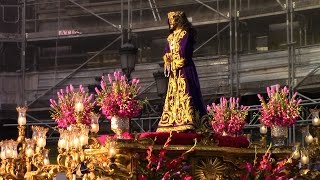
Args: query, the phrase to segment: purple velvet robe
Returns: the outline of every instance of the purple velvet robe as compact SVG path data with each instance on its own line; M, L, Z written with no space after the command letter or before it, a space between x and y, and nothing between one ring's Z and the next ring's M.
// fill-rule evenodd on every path
M197 72L194 63L192 59L193 53L193 37L189 33L185 33L184 35L174 41L170 41L170 35L168 38L168 42L165 48L165 54L168 54L169 57L172 56L174 49L173 51L172 44L170 50L170 44L175 43L179 43L176 47L180 49L175 51L178 57L171 59L171 68L168 87L168 91L166 97L165 104L162 116L160 120L159 125L157 131L163 132L176 131L183 131L195 129L194 128L193 122L196 111L200 113L200 117L206 114L206 110L203 101ZM178 65L176 69L172 70L173 64L176 59L180 59L183 63L182 65Z

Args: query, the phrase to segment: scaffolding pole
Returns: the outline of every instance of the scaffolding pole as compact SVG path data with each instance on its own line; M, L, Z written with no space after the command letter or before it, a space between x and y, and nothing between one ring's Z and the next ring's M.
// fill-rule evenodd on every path
M233 40L233 25L232 27L233 20L232 16L233 12L232 5L232 0L229 0L229 13L228 11L229 16L224 14L210 6L206 4L200 0L193 0L195 1L216 13L224 18L229 20L229 25L225 26L223 29L219 30L216 34L212 36L206 41L202 44L196 49L193 51L196 52L202 47L209 42L218 35L229 27L229 34L230 38L229 45L229 64L230 84L230 96L233 96L233 77L234 79L233 72L234 74L233 67L234 58L233 55L233 44L235 41L235 55L238 56L238 52L237 42L238 44L237 37L237 27L237 20L238 22L237 16L238 12L237 11L237 2L238 1L234 0L235 6L234 12L235 20L235 32L234 37L235 35L235 40ZM239 84L240 86L239 79L238 70L237 71L236 69L236 73L237 93L238 96L239 92ZM219 10L219 4L217 1L217 7ZM238 58L235 58L236 61L238 61ZM238 69L238 65L237 63L236 68ZM219 21L220 23L220 18Z
M128 12L127 17L127 41L129 41L131 37L130 38L131 28L131 21L130 23L131 17L131 0L128 0L127 9L127 14Z
M293 38L293 4L292 0L286 0L286 27L287 43L288 49L287 47L288 53L288 88L290 91L290 97L292 94L294 85L294 81L295 75L294 76L295 71L295 67L294 65L295 61L294 59L295 55L295 51Z
M307 78L313 75L319 70L320 66L320 64L318 65L313 69L305 76L304 75L303 79L301 79L298 83L293 86L293 90L297 89Z
M288 5L289 5L289 0L286 0L286 5L285 3L286 11L286 39L287 43L288 59L288 87L290 91L291 89L291 73L290 75L291 69L290 71L291 65L291 57L290 57L291 55L290 50L291 52L291 48L289 44L290 44L290 26L289 21L290 23L289 16L290 18L289 13L290 13ZM291 95L291 92L290 93Z
M291 51L291 65L290 63L291 67L291 86L292 96L293 94L293 88L295 81L295 45L294 47L295 41L294 43L293 21L294 5L292 0L290 0L290 37L291 35L290 39L291 43L290 41Z
M42 94L39 96L34 100L27 105L30 106L36 102L45 95L56 87L63 83L64 82L69 78L71 77L81 69L88 63L93 59L99 55L103 52L120 39L122 35L121 35L115 39L110 43L98 52L91 57L77 68L75 69L65 77L59 81L54 84L53 86L48 89Z
M55 54L54 69L54 82L56 82L57 75L58 59L58 49L59 37L59 33L58 33L60 30L60 12L61 4L61 0L59 0L58 3L58 13L57 17L58 15L57 20L57 32L55 42Z
M279 1L281 0L276 0L276 2L280 5L283 10L285 10L286 9L284 5Z
M124 4L123 0L121 0L120 4L121 2L121 47L124 43L124 13L123 15L124 8Z
M110 25L119 31L121 31L121 27L120 29L119 26L116 25L107 20L99 15L93 12L87 8L78 3L73 0L67 0L74 4L78 6L94 16L98 18L106 23Z
M153 7L152 2L151 0L148 0L149 4L150 7L155 21L158 21L157 17L155 13L155 11Z
M229 47L229 66L230 82L230 96L233 96L233 42L232 38L233 36L232 19L232 0L229 0L229 16L230 20L229 25L230 29L229 27L229 44L230 42Z
M21 34L22 38L21 45L21 99L19 103L22 106L24 106L25 102L25 78L26 80L25 64L26 46L26 20L25 22L26 16L26 0L23 0L22 7L22 12L21 17L22 15L21 22Z
M220 37L221 37L219 33L218 35L217 39L218 37L218 41L217 54L219 58L220 56L220 50L221 52L220 47L221 49L220 45L221 45L220 42L221 44ZM219 23L220 19L220 16L218 16L218 20L216 28L216 31L219 32L220 26L219 28L220 22ZM219 5L219 1L216 1L217 11L221 10L220 9Z
M239 76L239 65L238 48L238 15L237 0L234 0L234 28L235 30L234 35L235 47L234 54L235 52L234 59L234 60L236 64L236 73L235 71L236 79L236 95L238 98L239 94L240 79Z
M214 12L227 19L229 19L229 17L218 11L210 6L199 0L194 0L197 2L206 7Z
M220 33L227 29L230 25L229 24L227 25L223 28L217 32L217 33L212 36L206 41L198 47L193 51L195 53L196 52L209 42L216 37L219 36Z

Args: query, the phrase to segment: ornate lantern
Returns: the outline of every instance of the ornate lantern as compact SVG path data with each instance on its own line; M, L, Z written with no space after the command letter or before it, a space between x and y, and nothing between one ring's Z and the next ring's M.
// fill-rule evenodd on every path
M119 51L120 55L120 57L121 67L123 72L126 76L129 81L130 79L131 74L135 67L135 64L137 60L137 49L134 45L129 42L123 44Z
M154 78L156 82L156 85L158 96L162 98L164 97L167 91L168 81L168 77L167 79L164 75L163 68L163 63L159 63L160 67L160 68L157 72L153 73Z

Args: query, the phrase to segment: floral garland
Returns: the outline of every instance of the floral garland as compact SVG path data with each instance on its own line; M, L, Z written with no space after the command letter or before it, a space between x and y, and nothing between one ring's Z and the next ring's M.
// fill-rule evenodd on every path
M60 128L65 128L73 124L77 124L78 123L88 125L92 124L91 123L91 118L90 118L92 111L93 113L93 108L95 104L95 102L91 102L93 98L93 94L89 95L84 89L82 85L79 86L79 90L77 92L72 85L69 86L67 86L65 92L62 88L61 90L57 92L58 98L58 102L52 99L50 99L50 106L51 108L50 113L52 118L52 120L53 118ZM76 103L81 103L83 108L81 111L77 111L76 108Z
M126 117L131 118L139 115L141 110L142 110L144 101L138 100L137 98L140 88L138 79L134 79L129 83L126 79L125 75L123 75L119 72L114 72L114 78L108 73L108 82L104 79L103 75L100 84L101 91L96 86L95 90L97 94L97 99L96 97L97 104L101 107L100 109L102 113L107 119L111 119L112 116Z
M299 116L300 110L299 103L300 105L301 99L296 98L297 94L297 93L294 94L290 100L289 97L289 88L285 87L281 89L279 84L277 84L277 85L269 87L267 87L267 93L269 98L268 102L265 101L263 97L259 94L258 95L259 100L260 98L262 108L261 108L260 112L261 112L260 120L263 125L270 127L275 125L278 126L288 127L294 124Z
M211 107L208 104L207 109L208 113L212 120L211 119L211 124L214 132L218 134L222 135L226 133L230 135L235 135L239 134L242 130L246 122L245 121L246 115L247 117L249 107L241 106L239 104L239 98L230 97L229 102L225 97L221 97L220 100L220 104L218 104L212 103Z

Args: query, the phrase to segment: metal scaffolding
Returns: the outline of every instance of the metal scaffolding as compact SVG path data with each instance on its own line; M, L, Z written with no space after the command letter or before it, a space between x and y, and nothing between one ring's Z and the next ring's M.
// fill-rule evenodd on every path
M98 14L85 7L79 3L72 0L67 0L69 1L82 9L88 13L106 23L115 29L121 32L120 36L121 38L121 43L122 45L125 38L124 34L128 34L128 38L127 36L126 39L130 39L129 35L132 27L132 9L130 4L131 0L127 1L127 16L128 14L127 23L127 27L125 27L124 18L124 2L125 1L121 0L121 10L120 14L121 18L121 25L117 25L111 22L105 18ZM195 50L195 52L197 51L213 39L217 37L219 38L219 34L224 31L229 27L231 33L230 38L230 66L231 66L230 70L231 78L233 75L233 67L232 65L234 61L232 57L237 57L237 51L232 52L233 44L235 35L232 34L232 28L233 20L238 18L233 18L237 13L236 9L232 13L232 7L231 0L229 1L230 5L230 13L228 18L228 16L199 0L194 0L197 2L211 10L219 15L219 20L221 16L224 19L230 21L229 25L227 25L221 29L217 28L217 33L212 36ZM27 104L30 106L36 102L45 95L49 93L66 80L70 78L82 68L90 61L103 52L110 46L116 42L120 38L118 37L107 46L96 53L86 61L79 66L79 67L74 69L71 73L61 80L57 82L51 87L42 94L32 101ZM157 4L155 0L150 1L150 7L155 16L159 20L161 20L158 9ZM60 17L61 0L56 1L50 1L49 4L55 3L59 3L58 10L58 15L56 18L58 22L57 25L57 29L59 32L59 24L60 26L59 19L67 17ZM60 37L57 34L55 46L56 50L55 61L57 61L58 53L57 55L58 42ZM25 9L27 5L31 6L32 5L41 5L41 3L26 4L24 0L23 8L21 9ZM233 93L233 82L230 86L230 90L231 96ZM25 60L21 59L21 66L24 66ZM26 22L25 15L23 19L23 24L27 23ZM219 10L219 1L215 1L217 2L217 7ZM25 73L24 68L26 67L22 67L23 73ZM25 30L25 26L22 26L24 32ZM238 1L234 1L236 6L237 2ZM70 18L76 18L75 16ZM55 66L58 64L55 62ZM236 56L233 55L235 52ZM33 20L36 21L36 19Z

